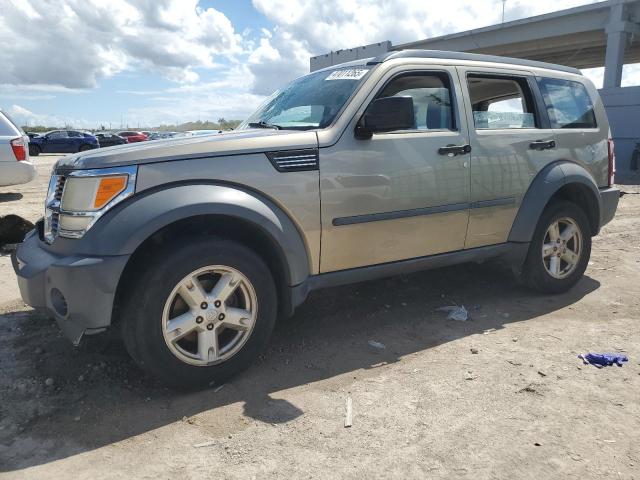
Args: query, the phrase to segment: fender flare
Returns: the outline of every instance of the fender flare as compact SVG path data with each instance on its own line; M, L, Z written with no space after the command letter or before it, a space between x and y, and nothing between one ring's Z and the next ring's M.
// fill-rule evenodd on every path
M271 201L254 193L230 186L198 183L200 184L182 184L151 191L146 191L129 199L108 212L82 239L87 248L90 246L91 255L104 256L131 255L146 240L155 233L172 223L192 217L204 215L222 215L242 220L258 228L270 238L279 250L278 255L284 263L287 284L292 285L302 283L310 274L310 265L308 253L301 234L287 214Z
M559 161L548 165L539 172L531 183L523 199L509 234L508 241L513 242L530 242L532 238L540 216L551 198L563 187L570 184L580 184L587 188L591 195L596 212L592 212L597 220L593 234L596 234L600 226L601 200L598 187L589 172L581 166L575 163L567 161Z

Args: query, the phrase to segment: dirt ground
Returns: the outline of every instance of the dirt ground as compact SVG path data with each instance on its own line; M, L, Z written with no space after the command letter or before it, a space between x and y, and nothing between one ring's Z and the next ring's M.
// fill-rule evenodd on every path
M292 319L280 321L267 352L246 372L221 388L192 394L165 389L135 367L115 334L90 337L79 349L71 346L49 319L22 304L7 254L0 257L0 478L76 478L326 478L623 479L640 478L640 188L627 186L615 219L594 242L592 260L584 278L569 294L542 297L516 285L502 268L492 264L459 266L314 293ZM55 157L41 156L39 179L27 186L0 189L0 214L17 213L35 221L41 214L48 175ZM585 351L626 353L631 360L622 367L597 368L583 365L576 355ZM473 319L467 322L450 321L436 308L456 303L466 305ZM353 427L344 428L346 399L353 402ZM384 348L370 346L370 341L383 343Z

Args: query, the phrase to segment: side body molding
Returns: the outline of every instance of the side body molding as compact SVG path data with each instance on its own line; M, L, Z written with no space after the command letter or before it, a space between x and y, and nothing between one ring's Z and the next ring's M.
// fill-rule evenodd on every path
M531 242L539 217L550 199L562 187L569 184L581 184L591 192L589 204L598 209L594 213L596 219L600 219L601 201L598 188L591 175L582 167L575 163L567 161L559 161L548 165L539 172L531 183L524 197L509 234L508 241L513 242ZM600 226L598 221L597 229Z
M100 220L88 233L83 240L91 243L92 255L131 255L139 245L160 229L177 221L200 215L223 215L241 220L259 228L279 247L279 256L285 263L286 279L289 285L296 285L303 282L310 274L310 264L306 248L300 233L292 221L279 207L269 200L258 195L235 187L213 184L179 184L173 187L166 186L162 189L146 191L117 206Z

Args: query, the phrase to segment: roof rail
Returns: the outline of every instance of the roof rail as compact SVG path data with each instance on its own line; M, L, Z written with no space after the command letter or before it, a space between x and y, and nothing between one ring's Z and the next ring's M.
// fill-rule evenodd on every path
M581 71L575 68L561 65L531 60L482 54L469 53L452 51L407 49L409 50L405 50L388 52L378 56L370 60L366 65L373 65L382 63L388 60L399 58L425 58L448 59L510 64L531 67L542 68L560 71L581 75Z

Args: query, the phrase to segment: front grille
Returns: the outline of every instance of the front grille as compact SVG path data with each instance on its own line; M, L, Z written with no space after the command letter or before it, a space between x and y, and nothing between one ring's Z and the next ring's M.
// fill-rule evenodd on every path
M59 200L61 200L64 187L66 181L66 177L64 176L58 176L58 179L56 185L54 196L55 200L61 201Z
M307 171L318 170L319 166L318 149L306 149L302 150L277 152L269 152L266 154L269 159L275 168L280 172Z
M66 180L66 176L59 176L57 181L53 199L57 208L52 209L51 224L51 233L54 238L58 235L59 225L59 210Z
M59 226L60 207L66 180L66 176L58 176L54 175L50 182L45 211L44 239L50 243L58 236Z

